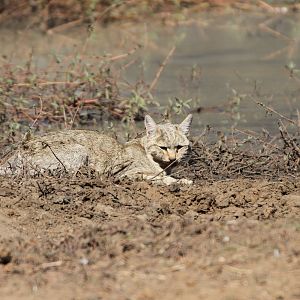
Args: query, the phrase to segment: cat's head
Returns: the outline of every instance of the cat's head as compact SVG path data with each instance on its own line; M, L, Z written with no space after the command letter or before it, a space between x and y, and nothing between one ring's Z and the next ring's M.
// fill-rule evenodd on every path
M144 144L146 152L151 155L154 160L155 161L162 165L167 165L171 163L176 160L177 161L181 160L188 151L189 147L189 141L188 136L190 127L192 120L192 115L190 114L179 124L173 124L169 123L161 124L156 124L154 120L148 115L145 116L146 137L144 139Z

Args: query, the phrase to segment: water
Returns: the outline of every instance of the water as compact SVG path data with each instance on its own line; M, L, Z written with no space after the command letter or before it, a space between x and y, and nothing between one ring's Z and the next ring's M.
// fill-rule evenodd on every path
M163 69L158 81L152 92L154 99L160 103L160 108L153 106L149 111L155 114L165 110L176 97L184 102L190 98L190 109L186 108L185 113L201 108L199 113L194 113L194 134L200 132L206 124L218 129L230 131L232 125L242 129L260 130L264 128L273 133L277 131L277 115L266 116L266 112L251 100L250 95L257 94L257 99L290 118L295 118L300 105L300 82L290 77L286 65L293 63L296 67L300 68L300 57L298 49L300 38L300 29L299 14L271 16L255 14L235 14L216 16L212 14L203 14L195 16L190 22L172 26L165 26L150 23L138 24L114 24L105 28L96 27L89 39L86 28L74 28L66 32L50 32L46 35L33 30L24 30L16 32L10 29L0 29L0 54L5 56L5 60L18 64L24 63L33 51L34 65L38 68L50 67L55 55L62 59L73 56L78 52L88 59L95 56L124 54L131 50L138 44L143 45L135 53L124 59L117 60L119 64L135 60L123 72L122 76L130 83L135 83L142 76L147 83L151 84L161 64L175 45L175 51ZM232 106L228 104L241 100ZM269 29L262 26L265 22Z

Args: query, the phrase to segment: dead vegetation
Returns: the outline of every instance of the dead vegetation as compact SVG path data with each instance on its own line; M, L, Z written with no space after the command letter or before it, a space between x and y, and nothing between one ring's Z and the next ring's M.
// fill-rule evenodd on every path
M43 132L46 127L69 129L77 127L90 126L103 120L140 120L148 104L153 103L148 85L141 80L132 85L121 77L121 73L128 62L121 64L115 63L138 50L134 49L128 54L95 58L83 58L79 55L73 57L65 62L55 60L50 68L36 70L31 63L31 58L24 66L16 65L8 62L1 65L0 70L0 126L2 130L2 137L12 143L11 138L20 132L24 133L32 129Z
M80 59L72 62L65 68L66 72L57 71L51 74L55 76L50 80L50 74L45 71L33 72L29 61L24 68L11 65L3 65L1 70L0 87L1 104L0 108L2 136L1 143L1 154L2 158L15 148L24 139L21 134L49 130L49 126L54 129L61 128L69 129L93 125L104 120L117 119L132 125L133 120L143 120L143 115L153 101L151 91L156 84L174 48L172 48L158 70L151 84L147 84L142 80L133 86L122 80L119 71L123 64L115 66L112 60L120 60L120 55L115 59L109 57L100 61L100 65L96 66ZM207 127L205 131L199 136L194 138L191 156L187 159L187 163L179 166L175 172L175 176L199 180L220 180L236 178L267 178L271 180L285 177L298 178L300 169L300 128L299 111L296 119L291 119L263 103L256 100L250 95L246 96L257 104L257 109L262 109L268 114L273 114L278 118L277 135L270 135L265 129L260 132L255 132L234 127L230 133L217 132L212 128ZM182 113L182 109L187 110L191 108L182 104L176 113ZM232 108L227 112L234 114L236 109ZM128 136L133 133L129 131L123 134ZM175 109L167 108L167 113Z
M284 13L288 10L299 10L299 4L288 1L276 1L274 4L269 1L243 1L221 0L181 0L177 1L143 0L120 1L104 0L70 0L66 1L56 0L37 0L33 1L25 0L20 1L16 0L10 1L2 0L0 3L0 24L7 24L26 23L28 28L39 27L43 30L50 30L59 31L71 28L84 23L88 23L92 24L97 23L106 24L118 21L139 21L148 18L155 19L163 22L176 21L181 21L189 18L191 14L212 9L222 11L227 8L231 8L243 11L262 11L268 13Z
M267 178L271 180L278 179L283 177L298 178L300 170L300 127L295 124L289 132L283 120L279 120L278 131L278 135L274 136L269 136L266 132L260 133L235 128L231 135L225 135L220 132L213 134L205 133L202 137L197 139L193 146L193 151L190 159L188 163L189 167L185 166L186 172L182 169L178 173L193 174L193 178L199 178L212 180L220 180L236 178L240 177L245 178Z
M141 121L146 111L154 104L158 107L151 94L175 49L175 45L170 49L150 83L146 83L142 78L133 84L129 84L122 76L124 68L130 63L135 62L134 54L141 49L137 45L127 52L117 55L111 55L95 57L85 55L80 53L71 57L65 57L63 61L54 56L51 67L46 69L37 69L32 62L32 57L23 65L17 65L7 62L0 66L0 98L1 158L6 155L25 138L28 133L39 134L50 129L62 129L80 128L98 124L105 120L119 120L128 125L124 130L123 136L134 138L136 134L135 121ZM221 180L240 177L247 178L260 178L279 179L284 176L296 178L299 174L300 166L300 116L298 110L294 119L288 117L262 102L255 93L242 96L255 103L258 109L265 111L266 115L272 114L277 117L278 123L273 125L278 128L277 133L272 135L264 129L260 132L244 130L234 126L229 133L216 132L214 128L207 128L200 136L194 137L192 153L187 163L178 168L176 172L177 176L199 180ZM176 104L170 103L170 106L159 112L166 117L171 113L181 114L188 112L202 114L203 108L192 108L186 101L176 98ZM234 118L239 109L240 96L236 94L224 107L219 107L220 111L226 112L230 118ZM291 79L298 79L296 73Z

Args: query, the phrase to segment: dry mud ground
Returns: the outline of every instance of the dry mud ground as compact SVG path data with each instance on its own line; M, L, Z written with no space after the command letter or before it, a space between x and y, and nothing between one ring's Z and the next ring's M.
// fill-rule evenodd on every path
M43 178L31 179L0 179L0 299L119 299L145 300L159 299L300 299L300 178L272 181L240 179L210 182L199 181L191 187L156 187L144 182L134 183L107 182L97 178Z

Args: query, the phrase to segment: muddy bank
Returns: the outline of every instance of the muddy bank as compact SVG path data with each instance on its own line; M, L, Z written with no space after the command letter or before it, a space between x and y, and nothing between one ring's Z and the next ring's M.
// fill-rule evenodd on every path
M81 177L77 178L46 178L17 180L1 178L0 184L1 236L0 252L1 284L0 288L3 299L33 299L41 297L48 299L55 297L83 299L156 299L162 295L167 299L198 299L203 296L209 299L219 299L225 295L231 299L297 299L300 293L297 276L299 272L299 238L300 190L299 179L274 181L238 179L210 183L202 181L191 187L156 187L143 182L137 183L119 183ZM236 292L243 296L236 297Z
M28 28L39 27L44 30L54 28L71 28L80 24L98 23L106 25L113 22L144 21L146 19L158 20L164 23L171 23L189 20L192 14L204 11L218 11L223 12L229 9L234 9L238 11L253 11L267 13L285 13L289 11L299 11L299 4L288 1L243 1L221 0L160 1L146 0L141 1L137 0L131 1L100 1L84 0L78 1L74 0L62 1L58 0L52 1L31 1L27 0L17 1L2 1L0 3L0 23L5 25L18 26L26 24Z

